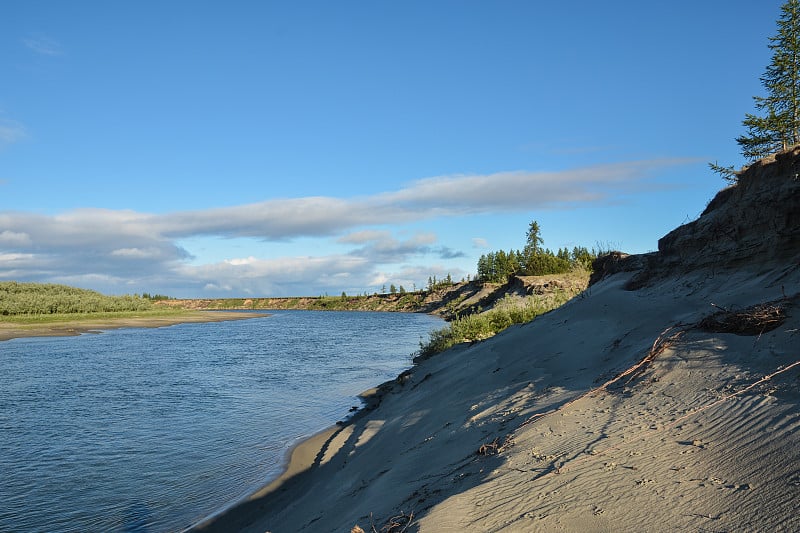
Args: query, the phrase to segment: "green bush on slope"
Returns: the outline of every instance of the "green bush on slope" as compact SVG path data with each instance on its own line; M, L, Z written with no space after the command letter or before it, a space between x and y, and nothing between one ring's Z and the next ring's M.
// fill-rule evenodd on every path
M450 322L447 327L431 332L427 342L420 342L419 358L423 359L444 351L460 343L472 342L486 339L515 324L523 324L531 321L540 315L562 305L573 297L566 291L558 290L551 297L545 298L535 296L526 298L518 303L506 302L489 311L459 317Z

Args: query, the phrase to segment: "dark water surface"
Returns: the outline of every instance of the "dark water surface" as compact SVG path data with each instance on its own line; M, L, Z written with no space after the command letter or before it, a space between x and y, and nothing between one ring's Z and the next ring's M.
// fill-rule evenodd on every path
M125 329L78 337L17 339L0 343L0 531L178 531L246 496L280 473L289 446L345 417L361 391L392 378L410 365L411 355L428 332L443 326L442 320L427 315L345 312L275 311L271 316L241 321L181 325L157 329Z

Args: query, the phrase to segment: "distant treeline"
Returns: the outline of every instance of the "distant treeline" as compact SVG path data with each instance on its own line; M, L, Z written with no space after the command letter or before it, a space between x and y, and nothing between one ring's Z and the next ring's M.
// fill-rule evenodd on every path
M25 283L10 281L12 282L0 282L0 315L29 315L106 312L140 311L153 309L152 300L135 295L113 296L107 296L94 291L55 284Z
M163 301L173 299L169 296L160 294L152 294L145 292L143 293L142 294L142 298L151 300L152 301Z
M591 270L592 263L601 252L595 249L590 250L585 247L574 247L571 251L565 248L560 250L556 253L542 247L543 241L540 235L540 228L537 222L533 221L529 226L526 245L523 250L497 251L482 255L478 260L477 269L477 279L489 282L504 283L513 275L534 276L566 273L576 269Z

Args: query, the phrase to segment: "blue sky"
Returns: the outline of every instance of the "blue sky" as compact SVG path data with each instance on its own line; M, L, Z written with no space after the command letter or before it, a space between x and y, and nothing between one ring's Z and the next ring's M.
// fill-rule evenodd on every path
M481 253L523 247L528 222L539 220L546 248L602 245L635 254L655 250L660 236L697 217L724 182L706 168L709 161L743 165L734 138L744 132L740 122L762 90L759 79L770 59L767 38L775 34L780 0L571 1L136 2L11 0L0 5L0 280L65 283L113 294L155 292L181 297L268 296L371 293L391 284L422 288L430 276L461 278L474 273Z

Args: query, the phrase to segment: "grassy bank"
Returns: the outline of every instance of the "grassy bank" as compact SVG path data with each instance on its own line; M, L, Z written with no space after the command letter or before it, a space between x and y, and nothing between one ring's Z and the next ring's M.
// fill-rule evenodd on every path
M483 340L488 338L513 325L528 323L543 314L562 305L574 297L578 293L572 290L557 289L552 292L544 295L537 295L520 298L505 297L490 310L457 317L450 321L447 327L435 331L430 334L428 341L420 343L419 358L423 359L444 351L458 344Z
M63 315L130 312L140 312L154 309L151 300L136 295L108 296L95 291L55 284L11 282L0 282L0 317L17 317L45 315Z

